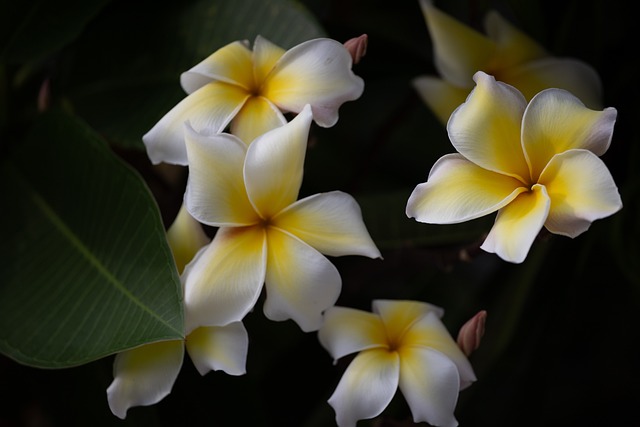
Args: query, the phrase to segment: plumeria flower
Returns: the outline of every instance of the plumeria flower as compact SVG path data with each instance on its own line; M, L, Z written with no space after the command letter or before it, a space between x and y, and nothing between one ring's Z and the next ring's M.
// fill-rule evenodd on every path
M190 265L191 271L185 283L185 303L187 307L187 321L203 325L223 325L240 320L253 308L265 284L267 296L263 307L266 317L276 321L292 319L305 331L317 330L321 322L321 312L335 303L341 288L341 278L335 266L324 256L362 255L374 258L380 257L380 253L366 230L358 204L350 195L337 191L313 195L296 201L302 181L308 134L312 120L312 107L307 106L287 124L263 134L248 145L232 134L201 135L187 125L186 140L189 168L185 203L190 213L203 224L219 227L213 240Z
M622 203L618 190L608 169L600 158L610 145L617 113L613 107L598 111L586 108L583 103L569 92L559 89L544 89L528 103L523 95L514 88L482 72L473 76L477 84L464 104L454 111L447 125L449 137L458 153L443 156L433 166L426 182L418 185L409 198L406 209L407 215L425 223L448 224L467 221L498 211L495 223L481 248L511 262L519 263L524 260L535 238L543 227L552 233L574 238L587 230L593 221L609 216L621 209Z
M474 85L472 77L476 71L483 71L517 88L529 100L541 90L553 87L567 90L575 95L590 108L601 109L601 81L595 70L587 64L577 59L554 57L534 40L513 26L496 11L490 11L485 17L484 24L486 35L456 20L435 7L432 0L419 0L432 42L435 66L440 76L422 76L415 79L413 84L425 102L440 120L444 124L457 106L464 102Z
M344 45L334 40L323 38L306 41L286 51L263 37L257 36L252 51L245 42L236 41L221 48L181 75L181 85L188 95L164 116L143 138L149 157L154 164L162 162L186 165L187 157L183 133L183 125L187 120L195 131L223 132L229 124L231 132L247 143L269 130L286 123L285 112L299 113L306 104L310 104L315 122L322 127L331 127L338 121L338 108L345 102L360 98L364 88L363 80L352 72L352 57Z
M160 401L170 393L183 364L185 348L199 373L203 375L212 370L221 370L231 375L241 375L246 372L245 367L248 348L248 336L246 330L241 322L233 322L228 325L217 327L200 327L187 330L186 340L176 340L162 341L143 345L117 354L114 363L114 379L107 390L108 403L113 414L124 420L130 407L152 405ZM184 279L189 273L188 267L183 270L185 261L195 255L201 244L205 244L209 241L200 224L193 219L183 206L167 234L178 269Z
M435 426L453 427L457 425L454 413L459 391L469 386L476 378L470 363L440 320L444 312L441 308L427 303L412 301L374 300L372 313L345 307L334 306L326 311L323 324L318 333L320 342L335 360L353 353L358 353L349 365L328 402L334 408L338 427L355 427L358 420L372 418L382 413L391 401L399 387L408 404L416 423L424 421Z

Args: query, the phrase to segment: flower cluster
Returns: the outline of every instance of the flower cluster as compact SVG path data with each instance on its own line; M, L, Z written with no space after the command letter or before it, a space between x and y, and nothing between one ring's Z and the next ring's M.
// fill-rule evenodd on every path
M442 322L443 309L425 302L404 300L373 300L372 313L336 305L342 288L341 274L328 257L357 255L380 260L382 256L366 227L357 200L340 190L299 198L309 135L314 123L325 128L336 125L341 104L360 98L365 82L351 70L366 54L366 34L342 44L332 39L313 39L286 50L259 36L250 49L246 42L234 42L222 47L180 77L187 95L142 137L152 163L170 163L189 167L183 206L167 235L183 283L185 340L150 343L116 355L113 381L107 391L111 412L123 419L131 406L156 404L170 392L182 366L185 349L201 374L220 369L231 375L245 375L249 340L243 321L264 294L263 314L272 321L292 320L305 332L317 331L319 342L335 360L355 354L329 401L340 427L355 427L358 420L380 416L399 388L415 420L437 426L457 426L454 412L459 393L477 379L468 357L476 349L484 331L485 312L478 313L461 330L456 343ZM481 248L515 264L523 262L542 228L554 234L575 237L586 231L592 222L616 213L623 206L617 187L601 157L610 146L617 112L612 108L599 109L601 90L598 75L588 65L573 59L556 59L494 11L486 16L486 37L435 8L430 0L419 0L432 38L436 65L443 78L421 77L415 80L416 88L443 123L457 153L445 155L434 163L426 182L417 185L407 201L406 215L420 222L449 225L497 212L496 220ZM212 240L203 232L202 224L216 230Z

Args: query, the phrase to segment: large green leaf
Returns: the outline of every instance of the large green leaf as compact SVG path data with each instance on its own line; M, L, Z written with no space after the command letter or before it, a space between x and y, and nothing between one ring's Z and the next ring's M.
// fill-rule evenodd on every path
M48 113L39 120L23 142L2 166L0 173L1 190L7 202L2 211L2 239L0 245L0 351L19 362L39 367L59 368L81 364L130 347L157 340L181 338L183 334L183 319L181 287L156 204L139 175L115 157L104 142L82 123L64 113Z

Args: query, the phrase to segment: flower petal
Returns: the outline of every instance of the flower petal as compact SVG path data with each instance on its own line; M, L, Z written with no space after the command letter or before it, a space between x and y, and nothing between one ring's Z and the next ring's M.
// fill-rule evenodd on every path
M427 422L432 426L456 427L458 424L454 416L454 412L458 398L460 381L457 367L447 356L437 351L429 349L411 347L400 350L400 376L399 387L411 410L414 422Z
M458 87L471 89L473 85L472 76L476 71L485 69L495 52L496 47L494 42L487 37L470 27L458 21L436 8L431 0L420 0L420 4L432 42L434 54L435 65L439 73L445 80Z
M186 347L190 357L199 373L203 375L212 370L221 370L231 375L242 375L246 373L246 362L249 342L247 332L242 322L233 322L225 326L200 327L195 329L187 336Z
M533 186L532 191L520 194L517 198L499 211L495 223L481 248L488 252L495 253L504 260L515 263L521 263L526 257L533 242L547 219L550 207L550 199L544 187L537 184Z
M244 184L243 167L247 146L235 136L227 134L219 134L208 136L195 132L188 124L185 128L185 137L189 162L189 172L184 201L190 214L202 223L214 226L241 225L255 224L259 219L248 198Z
M522 192L526 191L521 182L514 178L489 171L477 166L458 154L450 154L444 156L437 161L432 168L427 182L417 185L408 199L406 213L409 218L413 217L420 222L436 224L449 224L462 222L481 217L497 210L508 204Z
M551 200L551 208L545 226L552 233L568 236L573 238L587 230L593 221L613 214L622 208L622 201L616 185L608 169L599 157L587 150L571 150L554 156L541 176L540 184L544 185Z
M264 230L260 227L223 227L218 230L212 242L187 266L188 272L184 281L186 329L192 330L199 326L223 326L242 319L254 306L261 292L264 281L266 266L266 242Z
M160 401L170 393L174 383L182 367L184 352L184 344L182 340L174 340L151 343L119 353L115 356L114 367L114 380L107 389L108 402L112 413L120 418L125 419L127 411L131 407L152 405Z
M288 122L278 108L273 105L270 101L263 97L250 97L235 117L231 123L231 133L237 136L248 145L257 137Z
M373 349L362 352L355 357L346 370L336 389L328 401L336 413L336 422L339 427L355 427L358 420L372 418L380 414L390 403L398 387L399 377L399 361L397 353L384 350Z
M185 266L194 258L198 250L210 242L209 238L206 234L201 224L192 217L188 212L184 203L183 203L174 221L167 231L167 240L171 249L179 274L183 271Z
M445 80L439 78L427 76L421 76L413 80L413 86L418 92L421 98L434 113L441 123L446 124L454 110L463 103L471 90L471 88L460 88L449 83Z
M296 200L302 182L304 161L306 153L309 129L311 124L311 110L307 107L290 122L264 134L252 142L247 152L244 168L244 180L250 201L263 218L270 218L284 208Z
M157 164L163 162L181 165L187 165L187 157L184 139L184 123L188 121L196 131L203 131L207 133L222 132L242 106L249 94L236 87L222 82L211 82L186 97L158 121L142 138L147 150L148 155L153 164Z
M574 148L590 150L599 156L605 153L609 146L613 135L613 130L617 114L615 108L607 108L603 111L597 111L586 108L578 98L566 91L558 89L548 89L541 92L532 99L524 114L522 133L523 145L531 166L533 177L537 178L547 164L554 155Z
M356 200L348 194L338 191L317 194L298 201L288 207L271 220L271 224L292 234L322 253L331 256L354 255L361 255L379 259L381 255L369 234L363 221L360 208Z
M300 112L306 104L310 104L313 114L314 121L319 125L325 127L332 127L338 121L338 109L343 103L357 99L362 95L364 88L364 81L351 71L352 61L351 56L343 44L331 39L320 38L304 42L288 50L280 59L264 83L261 94L269 99L283 111Z
M452 114L447 126L450 140L459 153L463 155L472 162L486 169L519 178L522 182L527 182L529 178L529 171L521 145L521 121L526 105L526 101L522 94L512 87L501 82L497 82L495 78L480 71L473 76L477 84L465 102Z
M211 82L216 80L234 85L244 89L244 92L250 92L255 85L253 71L252 52L247 46L246 42L236 41L224 46L213 53L208 57L187 71L181 74L180 78L182 87L187 93L191 93Z
M253 48L254 77L259 86L263 83L278 61L283 56L286 51L282 48L271 42L262 36L258 35L255 40Z
M322 312L334 304L338 298L341 288L341 278L335 266L319 252L295 237L272 227L268 231L268 258L265 284L266 288L266 299L264 305L264 313L270 320L279 321L293 319L304 332L318 330L322 323Z
M350 308L333 306L327 309L324 314L324 320L318 332L318 337L321 344L330 354L335 361L346 355L377 347L388 348L388 341L385 329L380 317L376 314Z
M372 303L372 310L381 317L389 339L397 344L402 338L405 332L417 321L432 311L437 318L441 317L444 313L443 309L434 305L422 302L403 300L374 300Z

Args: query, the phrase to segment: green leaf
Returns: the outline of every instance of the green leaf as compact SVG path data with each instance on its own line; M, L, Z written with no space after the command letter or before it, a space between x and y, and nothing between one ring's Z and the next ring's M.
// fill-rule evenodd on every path
M1 190L7 203L2 211L3 238L0 244L0 351L21 363L38 367L58 368L79 365L146 342L183 338L182 293L178 275L165 235L157 205L139 175L112 154L105 143L88 127L73 117L60 113L49 113L41 117L0 170Z

